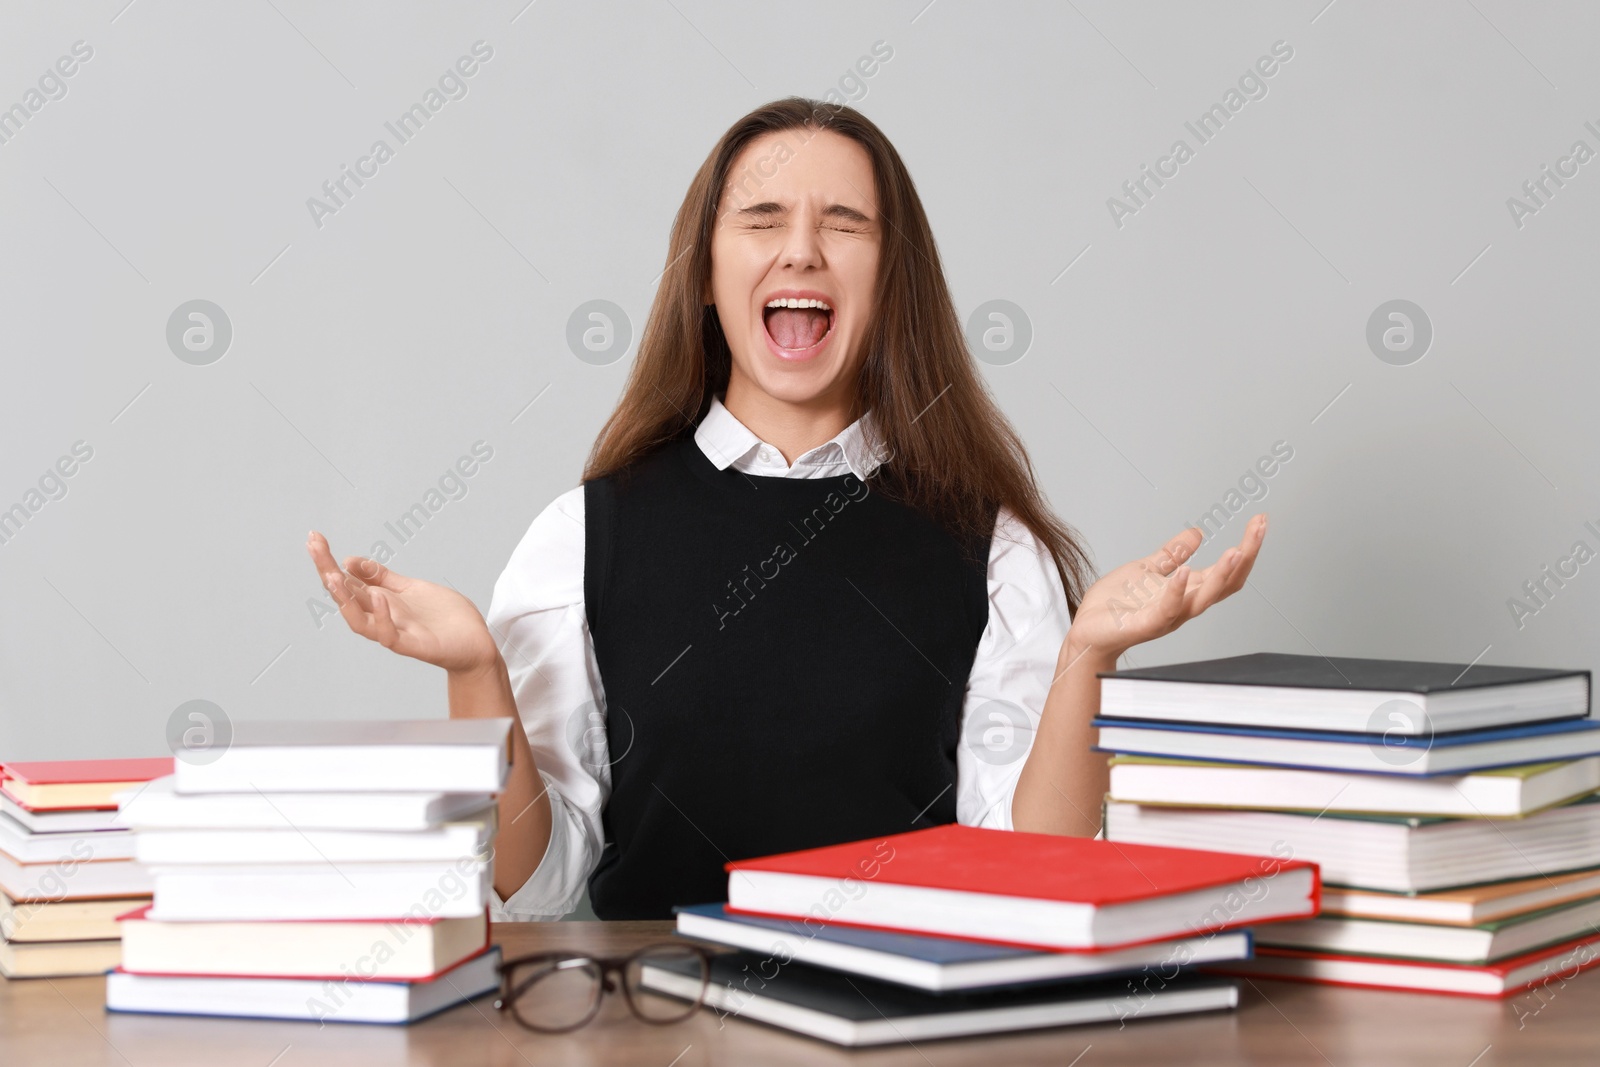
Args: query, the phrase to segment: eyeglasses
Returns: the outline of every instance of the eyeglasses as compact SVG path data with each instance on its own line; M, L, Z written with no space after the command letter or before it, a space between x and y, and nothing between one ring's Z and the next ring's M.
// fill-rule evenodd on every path
M597 957L562 951L537 953L501 963L501 992L493 1007L509 1014L523 1027L541 1033L565 1033L587 1024L598 1014L604 993L616 991L619 983L631 1013L645 1022L660 1025L683 1021L693 1015L703 1002L709 982L711 951L699 945L669 942L647 945L624 957ZM644 972L647 967L660 976L657 980L674 992L670 997L644 986Z

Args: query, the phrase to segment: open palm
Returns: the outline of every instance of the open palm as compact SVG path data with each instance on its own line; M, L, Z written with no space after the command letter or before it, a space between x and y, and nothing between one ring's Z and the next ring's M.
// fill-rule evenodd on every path
M1071 626L1071 639L1078 648L1118 656L1134 645L1166 635L1217 602L1242 588L1255 562L1266 531L1266 516L1260 513L1252 518L1239 545L1228 549L1214 565L1193 571L1185 563L1203 543L1203 533L1192 526L1151 555L1125 564L1102 577L1086 592Z
M328 541L314 530L308 536L306 549L350 629L396 652L452 671L473 669L492 662L499 652L482 616L471 600L451 588L398 574L374 560L358 556L345 556L343 569L334 561Z

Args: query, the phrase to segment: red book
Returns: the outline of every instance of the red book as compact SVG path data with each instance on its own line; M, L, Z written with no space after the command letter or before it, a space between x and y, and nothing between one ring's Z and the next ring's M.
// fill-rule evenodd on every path
M1410 958L1363 956L1263 947L1258 947L1254 959L1203 968L1211 973L1299 981L1311 983L1500 998L1509 997L1538 985L1549 987L1552 994L1566 981L1600 961L1600 937L1588 935L1486 965L1465 965ZM1548 997L1533 1001L1535 1007Z
M149 758L15 762L0 763L0 789L28 810L37 811L95 808L104 809L117 807L110 798L116 793L174 773L174 759L170 757Z
M1273 856L1253 856L981 828L950 824L884 837L729 863L728 911L958 938L1055 951L1097 951L1316 914L1321 900L1318 868L1310 862Z

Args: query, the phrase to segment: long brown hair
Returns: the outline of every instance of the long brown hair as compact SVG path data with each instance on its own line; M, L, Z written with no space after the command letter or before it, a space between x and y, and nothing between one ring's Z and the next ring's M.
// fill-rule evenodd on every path
M913 182L897 151L876 125L851 107L791 96L765 105L740 118L721 138L695 176L673 223L667 261L622 397L591 448L583 476L587 480L612 474L665 444L689 434L728 384L732 358L714 306L703 304L712 270L711 241L729 169L750 141L771 132L832 130L862 145L872 162L882 230L875 303L862 343L866 346L852 419L868 411L891 457L872 477L873 487L934 520L963 542L991 530L996 505L1007 507L1050 551L1074 614L1093 570L1075 531L1051 513L1044 501L1023 442L988 393L971 356L945 280L933 234Z

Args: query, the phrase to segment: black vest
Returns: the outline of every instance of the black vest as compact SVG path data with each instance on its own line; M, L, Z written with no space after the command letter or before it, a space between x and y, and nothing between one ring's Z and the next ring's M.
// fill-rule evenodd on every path
M716 469L692 438L683 436L615 475L585 482L585 591L587 615L604 691L612 789L602 817L608 842L589 882L591 904L601 919L668 919L673 906L726 900L728 861L912 830L956 821L956 755L966 683L988 615L986 568L989 537L965 549L936 523L882 495L880 478L785 479Z

